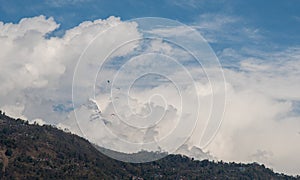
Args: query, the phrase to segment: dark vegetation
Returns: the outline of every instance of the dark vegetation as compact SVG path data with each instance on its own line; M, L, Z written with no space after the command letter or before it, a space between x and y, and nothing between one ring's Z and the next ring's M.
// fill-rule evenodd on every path
M283 174L278 174L262 165L255 163L249 164L213 162L207 160L201 161L196 161L183 155L169 155L162 159L153 162L140 164L128 163L121 162L110 158L102 154L91 144L86 140L78 136L64 132L56 128L49 125L40 126L28 124L28 122L20 119L13 119L0 112L0 179L97 179L193 179L296 179L296 177L287 176Z

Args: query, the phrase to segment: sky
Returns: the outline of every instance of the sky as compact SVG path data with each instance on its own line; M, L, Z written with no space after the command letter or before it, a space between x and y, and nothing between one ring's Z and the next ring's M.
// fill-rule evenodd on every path
M289 174L300 174L300 84L300 2L296 0L276 1L243 1L231 0L227 1L189 0L138 1L128 0L110 1L106 0L96 1L90 0L8 1L0 0L0 81L0 109L15 117L21 117L32 122L52 124L80 135L101 146L125 152L134 152L141 149L158 150L181 153L201 159L206 158L227 161L263 163L277 172L283 172Z

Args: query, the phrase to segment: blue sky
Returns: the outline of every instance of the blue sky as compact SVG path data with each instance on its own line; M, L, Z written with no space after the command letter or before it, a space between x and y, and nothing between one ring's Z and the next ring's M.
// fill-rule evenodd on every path
M45 1L33 0L24 1L20 0L11 1L1 0L0 11L1 21L8 22L17 22L24 17L30 17L40 15L53 16L57 22L61 24L60 30L68 29L77 25L82 21L99 19L103 19L113 15L121 17L124 20L141 17L163 17L177 20L183 23L190 24L197 22L201 14L217 14L242 18L244 20L239 24L240 28L244 26L259 29L266 38L267 43L271 42L279 45L297 45L300 41L300 36L298 32L300 32L300 3L296 0L276 1L271 0L263 1L259 0L245 1L230 0L226 1L222 0L218 1L214 1L202 0L198 1L194 0L183 1L175 0L155 0L151 1L117 0L113 1L107 0L93 1L95 0L69 0L65 1L59 0L50 1L50 0Z
M211 85L203 80L207 77L200 73L198 68L190 64L190 72L197 74L196 91L199 98L209 105L209 99L225 93L227 102L225 113L219 112L223 117L223 122L214 140L202 150L219 159L226 161L249 162L255 161L263 163L277 171L292 174L300 174L300 142L300 35L300 0L253 0L249 1L233 0L151 0L147 1L129 0L47 0L43 1L37 0L0 0L0 82L0 109L13 116L43 123L53 124L59 127L68 128L73 132L77 133L72 101L72 79L78 76L78 95L83 97L84 104L77 105L74 109L94 117L100 117L95 114L95 109L100 107L110 115L101 117L112 123L115 117L111 116L112 108L112 99L102 101L107 94L97 96L87 100L92 82L86 80L94 80L94 72L98 72L99 64L113 48L127 41L141 38L144 32L134 23L126 22L126 20L143 17L161 17L176 20L192 27L201 33L211 47L221 63L226 81L214 78L210 79L217 87L213 93ZM175 117L179 111L176 93L162 83L155 88L139 88L133 99L143 105L149 103L147 96L158 93L171 100L166 111L171 117ZM160 61L153 61L149 55L150 61L134 61L143 71L151 67L157 71L170 73L176 79L181 79L183 74L174 67L158 58L152 58ZM164 41L149 40L149 45L141 48L147 52L163 52L169 56L173 55L184 61L187 55ZM176 30L167 26L152 32L164 33L171 36L179 36L198 53L202 52L194 35L182 30L180 26ZM85 49L98 33L103 32L117 24L103 39L99 38L100 48L92 48L85 57L90 64L78 66L81 71L76 71L75 66ZM128 60L126 55L136 55L138 49L134 43L130 44L124 50L116 53L117 60L120 56ZM107 81L114 73L104 68L100 76L107 92L111 90L110 85ZM199 143L200 131L196 131L185 145L203 148ZM82 121L83 125L91 135L98 135L99 129L89 122ZM144 137L113 125L117 133L129 133L128 137ZM115 139L105 134L105 143L112 144ZM134 74L127 73L121 77L131 79ZM159 113L163 105L154 106ZM146 135L155 136L156 132L149 131ZM116 68L123 66L123 64L111 64ZM190 93L189 88L184 89L183 93ZM189 110L196 107L189 107L186 112L192 114ZM210 113L209 109L204 108L203 112ZM131 68L129 72L133 69L139 72L140 68ZM186 149L184 153L190 155L190 151ZM94 107L91 115L89 107ZM150 82L144 78L146 84ZM200 125L195 128L202 129Z

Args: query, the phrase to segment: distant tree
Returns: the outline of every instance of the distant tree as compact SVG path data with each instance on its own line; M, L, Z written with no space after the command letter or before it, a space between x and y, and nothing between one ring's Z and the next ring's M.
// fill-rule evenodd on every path
M5 135L9 133L9 129L6 127L5 126L2 130L2 133Z
M10 148L8 148L5 153L6 156L11 156L13 152L12 151Z

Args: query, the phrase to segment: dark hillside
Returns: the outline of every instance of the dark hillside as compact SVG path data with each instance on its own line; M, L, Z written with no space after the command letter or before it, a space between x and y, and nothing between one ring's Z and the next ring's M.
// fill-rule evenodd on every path
M201 161L195 161L187 157L179 155L170 155L160 160L154 162L141 164L124 163L110 158L101 153L91 144L86 140L78 136L64 132L58 129L48 125L41 126L35 125L31 125L27 122L20 119L14 119L1 113L0 118L0 175L1 179L38 179L42 178L47 179L131 179L139 178L150 179L189 179L193 178L214 179L237 179L293 179L293 177L277 174L262 165L256 163L248 164L224 163L219 162L215 163L207 160ZM145 154L147 152L140 152Z

